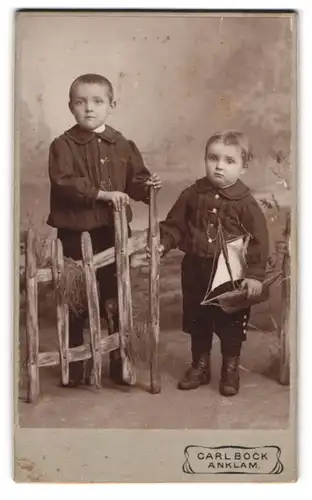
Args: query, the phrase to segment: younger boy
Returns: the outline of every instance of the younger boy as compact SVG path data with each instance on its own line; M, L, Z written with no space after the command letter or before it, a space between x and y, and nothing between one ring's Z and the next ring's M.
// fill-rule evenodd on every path
M247 165L250 155L249 145L244 135L238 132L215 133L207 142L205 153L206 176L183 191L166 218L160 225L161 237L160 254L164 254L176 246L185 253L182 263L183 330L191 335L192 364L178 385L181 390L193 389L210 382L210 354L212 343L213 331L220 337L223 360L219 390L223 396L233 396L239 391L239 361L242 343L246 338L246 328L249 316L249 308L230 314L224 313L220 307L201 305L214 272L214 255L220 251L217 244L217 230L220 223L225 234L226 241L249 234L250 238L246 256L247 272L241 286L246 289L248 297L261 295L268 255L268 234L265 218L260 208L247 187L238 179Z
M148 203L150 186L161 188L161 182L157 174L152 175L144 165L141 155L134 143L128 140L119 132L106 124L108 117L115 106L112 83L103 76L95 74L85 74L80 76L72 83L69 93L69 108L77 123L51 143L49 159L49 172L51 187L49 225L57 229L57 237L62 241L64 255L75 260L81 259L81 236L84 231L90 232L94 253L100 252L114 245L115 241L113 211L126 206L128 223L133 219L128 198ZM107 317L105 303L113 304L113 317L114 331L118 331L118 320L116 266L113 264L100 269L97 274L100 289L101 311ZM83 344L83 330L85 314L77 315L70 312L69 323L69 346L74 347ZM110 376L117 382L121 382L121 361L119 353L115 351L110 356ZM69 386L76 386L81 382L83 366L82 362L70 363L70 377Z

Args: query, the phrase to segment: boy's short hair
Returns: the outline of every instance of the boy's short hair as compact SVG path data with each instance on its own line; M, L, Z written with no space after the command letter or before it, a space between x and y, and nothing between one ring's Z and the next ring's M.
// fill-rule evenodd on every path
M214 133L208 140L206 144L205 151L205 161L207 158L208 150L211 144L215 142L221 142L225 145L232 145L240 147L242 153L242 157L244 166L247 166L247 163L251 160L253 156L251 150L247 137L241 132L228 130L230 131L218 132Z
M74 87L78 84L82 83L82 84L86 83L97 84L105 86L108 88L108 95L111 105L114 99L114 94L113 87L110 81L105 77L101 75L89 73L88 74L84 74L77 77L72 83L69 90L69 101L71 102L73 97L74 91Z

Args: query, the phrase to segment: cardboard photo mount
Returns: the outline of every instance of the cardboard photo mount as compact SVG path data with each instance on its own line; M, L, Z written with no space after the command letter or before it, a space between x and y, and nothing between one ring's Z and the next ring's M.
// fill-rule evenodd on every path
M259 152L263 146L265 157L246 173L246 184L254 184L260 200L262 186L274 188L278 215L285 199L291 217L291 237L288 245L288 271L290 275L276 327L280 331L276 350L282 360L278 380L253 370L273 337L267 336L264 326L258 337L259 343L244 346L244 363L253 359L252 369L242 365L240 393L235 398L223 398L218 393L220 356L213 359L213 379L210 386L184 392L176 390L177 381L189 364L189 337L172 331L172 322L181 319L181 307L170 299L175 292L180 297L179 268L174 252L161 266L173 266L174 274L160 287L160 300L168 300L168 311L173 311L164 319L164 309L151 311L160 347L153 365L154 375L159 369L161 384L156 377L147 383L155 390L141 390L140 386L96 388L102 376L100 356L119 346L132 361L126 344L114 337L109 344L97 337L98 310L93 319L94 334L82 353L74 347L69 356L55 327L40 332L40 352L25 360L25 332L28 324L21 307L24 290L15 283L15 482L133 483L132 482L294 482L297 478L297 443L296 443L297 399L297 14L291 11L269 12L18 11L15 16L15 265L23 266L20 233L47 227L42 224L49 210L48 148L52 140L73 124L68 105L68 87L76 76L85 72L103 73L112 80L118 104L112 118L112 125L134 139L150 168L164 178L164 186L157 198L158 218L163 219L179 192L204 173L204 140L218 128L246 128L257 143ZM93 359L95 386L67 391L58 385L61 377L66 382L67 364L75 359ZM147 208L134 206L134 229L146 229L150 223L157 231L155 220L148 219ZM90 296L96 296L94 262L86 249L84 273L87 268L90 276ZM28 276L28 291L37 303L37 276L45 276L44 266ZM25 403L25 380L33 374L31 397L38 402ZM141 237L133 234L129 244L142 252ZM62 300L58 303L58 327L65 324ZM234 293L219 298L226 308L238 295ZM148 278L144 270L138 272L138 287ZM148 289L157 295L156 273ZM125 332L132 322L130 308L123 327ZM285 181L281 165L290 170L290 180ZM274 139L274 171L269 143ZM157 241L149 240L156 260ZM259 166L262 160L268 166L264 176ZM65 265L56 246L58 266ZM271 197L266 209L275 211ZM105 254L105 259L114 259L114 252ZM151 330L143 325L141 337ZM48 312L39 311L42 319L48 318ZM286 157L281 157L280 149L286 147ZM167 278L160 266L160 280ZM130 271L124 262L123 275ZM278 408L285 408L284 416L281 417ZM271 51L266 52L264 38Z

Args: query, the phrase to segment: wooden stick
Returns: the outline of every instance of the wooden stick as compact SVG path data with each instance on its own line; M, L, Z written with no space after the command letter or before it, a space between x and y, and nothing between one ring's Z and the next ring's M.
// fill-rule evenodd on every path
M90 345L84 344L77 347L69 348L68 355L68 362L74 362L92 359L93 355L92 354ZM101 355L108 353L119 348L120 342L119 337L119 333L117 332L112 335L101 339L100 343L100 347ZM56 351L50 352L43 352L39 353L38 362L38 367L54 366L60 364L60 353Z
M58 239L56 240L52 240L52 247L51 251L52 261L52 270L56 301L57 319L57 330L61 364L61 380L63 385L67 385L69 381L69 362L68 358L69 342L69 315L68 304L65 302L63 294L60 287L62 277L64 274L64 265L63 250L61 241Z
M279 380L281 384L288 385L290 378L290 356L289 333L289 321L291 301L291 289L290 278L291 274L290 251L290 214L287 215L285 230L285 237L286 243L282 269L283 269L282 292L282 313L281 318L280 341L281 352L280 359L280 369Z
M151 186L150 193L149 216L149 244L151 256L150 260L149 277L149 323L150 351L150 370L151 392L154 394L160 392L161 388L159 365L158 361L159 355L158 353L159 349L159 267L160 263L159 248L159 243L160 239L159 234L159 227L157 214L156 195L155 189Z
M129 263L128 244L128 228L125 207L122 207L122 210L114 212L115 232L116 265L117 269L118 304L119 312L120 351L122 362L123 380L130 385L135 384L136 380L134 364L132 360L130 347L131 339L131 335L133 327L132 304Z
M27 363L28 379L27 402L35 402L39 394L39 367L38 363L39 345L38 309L38 291L37 276L36 259L34 251L34 234L32 230L28 230L26 238L26 293L27 297L26 322L27 348Z
M87 299L88 303L89 321L91 348L95 381L96 387L101 388L101 365L102 361L100 344L101 334L100 313L99 308L99 300L96 280L96 276L93 261L93 252L90 234L86 232L82 233L82 252L84 268L86 279Z
M146 241L148 232L149 231L145 230L132 237L128 241L128 255L131 255L142 250L146 247ZM95 270L108 265L115 261L115 249L116 248L112 247L108 249L95 255L93 259ZM37 270L37 276L38 282L44 283L48 283L52 281L52 270L49 268L43 268ZM82 264L82 261L77 261L77 264Z

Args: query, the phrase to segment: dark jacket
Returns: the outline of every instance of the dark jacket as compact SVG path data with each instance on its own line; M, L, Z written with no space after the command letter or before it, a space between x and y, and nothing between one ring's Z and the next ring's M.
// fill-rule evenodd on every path
M149 193L145 183L151 174L144 165L141 155L134 143L128 140L119 132L107 125L103 133L94 133L76 125L53 141L50 147L49 160L49 174L51 183L50 206L50 212L47 223L53 227L84 231L107 225L113 225L113 208L107 203L96 200L99 189L126 192L132 199L148 203ZM128 223L132 218L130 206L127 210Z
M222 189L215 188L205 177L183 191L166 218L160 225L161 237L161 242L165 247L165 252L177 247L187 254L195 255L206 258L212 258L217 250L216 237L219 219L225 231L226 241L241 235L250 234L251 238L248 246L246 259L247 263L247 277L264 281L265 271L268 258L268 232L265 217L257 202L251 194L247 186L239 180L232 186Z

